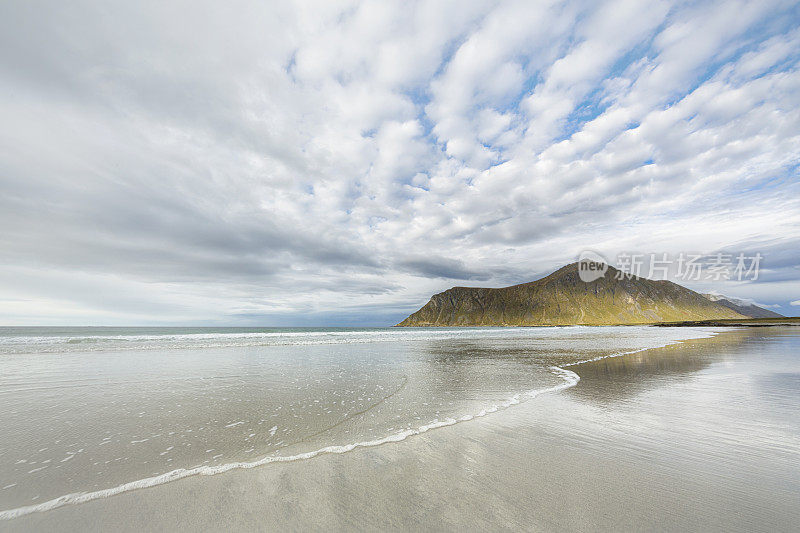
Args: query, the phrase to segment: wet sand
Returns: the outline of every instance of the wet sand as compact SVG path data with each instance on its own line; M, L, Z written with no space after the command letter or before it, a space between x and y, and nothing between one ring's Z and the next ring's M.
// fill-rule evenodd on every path
M391 530L687 530L792 531L800 520L800 420L797 414L800 403L800 333L794 327L728 331L716 337L569 367L582 377L578 386L542 396L491 416L425 433L397 443L208 477L198 476L85 504L69 506L0 523L0 529L13 531L98 530Z

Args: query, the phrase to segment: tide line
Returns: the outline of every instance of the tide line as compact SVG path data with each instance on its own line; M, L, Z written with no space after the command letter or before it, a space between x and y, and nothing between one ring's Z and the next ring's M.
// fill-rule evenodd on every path
M523 397L527 399L551 392L562 390L576 385L581 378L575 373L559 367L550 367L553 373L563 379L564 383L548 388L528 391L524 393L515 395L503 402L482 410L475 414L470 414L457 418L449 418L442 420L435 420L428 424L389 435L382 438L343 445L329 446L308 452L285 456L268 456L252 462L236 462L213 466L204 466L187 469L178 469L162 474L122 484L115 487L89 492L72 493L38 504L0 511L0 520L8 520L35 513L53 510L68 505L75 505L109 497L135 490L153 487L197 475L211 476L238 469L249 469L273 463L290 462L309 459L326 454L343 454L359 448L367 448L402 441L412 436L419 435L438 428L450 426L499 411L521 402Z
M442 427L450 426L484 416L510 407L537 396L570 388L578 384L580 377L577 373L562 367L550 366L551 372L562 379L563 383L548 388L532 390L515 395L505 401L482 410L475 414L468 414L458 418L449 418L442 420L435 420L428 424L389 435L383 438L344 445L329 446L312 451L286 456L267 456L253 462L236 462L213 466L204 466L187 469L178 469L162 474L122 484L111 488L90 492L72 493L38 504L0 511L0 520L8 520L35 513L52 510L68 505L74 505L109 497L135 490L153 487L196 475L211 476L238 469L249 469L273 463L290 462L309 459L326 454L343 454L359 448L367 448L400 441ZM645 350L659 348L683 341L668 342L660 346L650 347L612 354L563 365L572 366L611 357L618 357L640 352Z

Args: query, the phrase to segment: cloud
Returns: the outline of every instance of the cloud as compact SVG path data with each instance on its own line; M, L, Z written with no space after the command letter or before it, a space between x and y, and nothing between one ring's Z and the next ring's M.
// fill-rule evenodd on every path
M465 281L495 286L528 281L571 260L587 247L612 257L621 251L670 252L727 250L765 255L760 280L707 288L789 310L787 295L800 293L800 180L800 55L797 11L791 2L581 2L312 2L273 4L239 0L224 10L212 2L72 4L0 3L0 251L0 323L259 323L393 323L443 289Z
M434 256L432 257L418 257L405 259L399 262L398 266L414 274L422 276L456 280L486 280L491 278L490 274L486 272L480 272L469 270L463 262L455 259Z

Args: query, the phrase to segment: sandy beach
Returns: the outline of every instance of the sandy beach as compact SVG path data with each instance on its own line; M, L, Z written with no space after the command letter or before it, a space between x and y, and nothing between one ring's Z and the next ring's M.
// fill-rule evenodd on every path
M2 528L9 531L104 530L409 530L691 530L791 531L800 519L800 423L796 417L800 334L793 327L727 331L715 337L573 366L582 379L576 387L538 397L493 415L373 448L209 476L197 476L80 505L73 505L4 522Z
M800 532L800 0L402 1L369 0L192 2L0 0L0 496L0 532L241 532L527 531Z

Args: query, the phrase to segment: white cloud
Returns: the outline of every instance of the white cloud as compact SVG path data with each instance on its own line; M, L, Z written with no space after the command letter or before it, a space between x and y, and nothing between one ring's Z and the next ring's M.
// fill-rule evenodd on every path
M711 288L728 295L788 307L787 294L797 294L800 232L800 86L798 34L789 3L567 2L327 2L272 5L242 0L234 10L207 4L140 5L120 2L100 9L90 2L42 10L25 3L0 4L0 216L2 253L0 322L292 322L306 316L392 321L425 301L430 293L464 281L494 285L528 280L573 258L587 246L610 255L626 250L657 252L736 250L765 252L766 270L761 282Z

